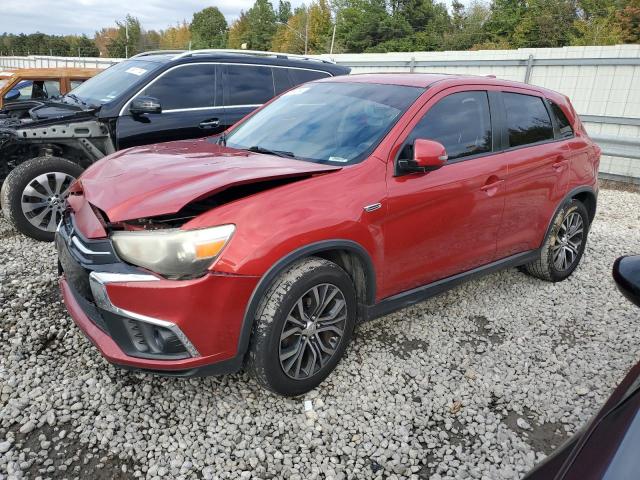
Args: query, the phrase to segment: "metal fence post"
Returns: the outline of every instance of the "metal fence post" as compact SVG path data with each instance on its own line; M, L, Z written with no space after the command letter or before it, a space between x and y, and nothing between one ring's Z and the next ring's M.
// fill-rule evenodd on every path
M409 67L410 74L411 72L412 74L415 70L415 58L413 55L410 60Z
M526 67L524 82L525 83L529 84L530 83L531 73L533 67L534 57L531 53L528 57Z

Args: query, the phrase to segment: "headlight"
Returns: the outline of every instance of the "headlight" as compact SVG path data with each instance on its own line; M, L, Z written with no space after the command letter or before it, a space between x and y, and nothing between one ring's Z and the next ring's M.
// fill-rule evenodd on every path
M235 230L235 225L224 225L211 228L194 230L183 230L177 229L146 231L133 231L115 232L110 236L115 249L120 258L135 265L140 266L167 277L192 277L202 275L228 242Z

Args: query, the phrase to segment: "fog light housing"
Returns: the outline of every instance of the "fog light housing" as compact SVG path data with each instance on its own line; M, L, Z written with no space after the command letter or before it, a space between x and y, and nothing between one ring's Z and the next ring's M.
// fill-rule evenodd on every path
M129 318L124 318L124 326L130 338L132 346L141 353L167 355L188 354L187 350L175 333L168 328L139 321Z

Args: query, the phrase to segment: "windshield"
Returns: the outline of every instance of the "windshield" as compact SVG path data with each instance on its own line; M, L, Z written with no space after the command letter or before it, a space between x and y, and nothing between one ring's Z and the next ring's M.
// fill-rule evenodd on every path
M373 150L404 112L424 90L420 88L392 85L356 83L321 82L303 85L285 94L235 128L226 138L226 146L245 150L282 152L300 159L333 164L352 164L362 160Z
M88 104L95 105L102 105L111 101L118 97L127 89L156 67L156 65L150 62L135 60L120 62L110 67L96 76L84 82L73 90L71 97L75 97Z

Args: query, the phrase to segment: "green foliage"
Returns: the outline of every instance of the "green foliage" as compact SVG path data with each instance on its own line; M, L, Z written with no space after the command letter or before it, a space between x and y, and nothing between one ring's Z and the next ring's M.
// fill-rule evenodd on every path
M277 13L277 18L278 22L286 24L292 16L292 10L291 3L286 0L279 0L279 3Z
M107 45L107 50L110 57L120 57L131 56L144 51L142 28L139 20L128 14L123 22L116 22L118 31L115 37L111 39Z
M271 40L277 29L276 16L273 6L268 0L256 0L253 6L248 10L246 15L249 28L247 34L248 45L249 49L258 50L269 50L271 46Z
M190 27L193 48L224 48L227 43L227 32L228 28L226 20L224 16L217 7L208 7L194 14Z
M290 0L278 0L276 10L271 0L255 0L254 4L228 27L224 16L217 7L208 7L194 14L191 24L184 21L161 31L145 31L138 19L129 15L114 27L101 28L92 40L84 35L57 36L42 34L0 34L0 55L48 54L70 56L89 56L106 55L119 57L157 48L220 48L243 48L304 53L306 40L308 53L329 53L334 25L336 29L334 52L374 52L503 49L527 47L559 47L567 45L610 45L624 43L640 43L640 0L470 0L452 0L448 9L444 0L309 0L293 9Z
M23 34L15 35L7 33L0 35L0 53L3 55L28 55L28 54L64 56L98 56L99 52L95 43L85 35L78 36L74 35L63 36L47 35L42 33L38 33L27 35Z
M513 47L560 47L568 44L573 32L572 27L576 14L575 6L571 0L529 0L527 7L522 13L520 19L511 36Z

